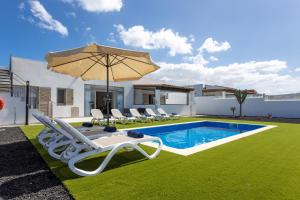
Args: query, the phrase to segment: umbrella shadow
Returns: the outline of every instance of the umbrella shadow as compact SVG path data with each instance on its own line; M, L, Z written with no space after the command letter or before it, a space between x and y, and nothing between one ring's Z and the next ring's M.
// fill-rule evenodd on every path
M120 152L113 157L108 164L102 173L122 167L129 165L134 164L148 160L145 157L137 151L133 150L135 151L125 152ZM90 171L94 170L99 167L100 164L102 163L106 156L106 154L104 155L99 156L101 157L95 157L89 158L75 165L79 168ZM67 165L63 165L55 168L52 168L53 171L62 181L67 180L79 178L81 177L77 175L70 171L70 170Z

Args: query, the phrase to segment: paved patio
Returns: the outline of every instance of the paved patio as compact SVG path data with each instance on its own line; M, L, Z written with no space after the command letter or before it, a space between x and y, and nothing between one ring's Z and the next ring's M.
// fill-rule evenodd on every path
M0 199L73 199L65 188L51 171L30 142L26 138L18 127L10 127L8 128L0 128L0 179Z

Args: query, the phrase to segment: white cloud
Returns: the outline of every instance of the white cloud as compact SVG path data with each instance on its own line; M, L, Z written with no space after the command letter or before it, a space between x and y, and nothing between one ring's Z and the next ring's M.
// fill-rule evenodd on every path
M39 1L35 0L29 0L30 10L32 14L38 21L36 22L39 27L42 28L49 30L58 32L59 33L63 36L68 36L68 30L62 23L57 20L53 19L53 17L49 14L45 8Z
M289 67L286 62L278 60L270 60L268 61L253 61L242 63L234 63L226 66L208 67L204 65L195 63L183 63L175 64L162 62L157 64L162 68L159 70L149 75L154 78L168 80L173 80L172 83L182 85L200 83L221 85L245 89L255 89L262 93L273 94L299 92L300 90L298 86L300 81L300 76L292 76L283 72Z
M115 36L116 35L112 32L110 33L109 34L109 38L106 40L113 43L116 43L117 42Z
M228 41L223 42L219 42L215 40L212 38L207 38L202 45L202 46L198 49L200 53L201 52L207 51L209 53L215 53L217 52L226 51L231 48L231 46Z
M296 72L300 72L300 67L297 68L296 67L294 71Z
M25 4L26 3L22 2L18 5L18 9L20 10L24 10L25 8Z
M208 61L205 57L204 59L204 56L200 53L194 56L186 57L185 60L188 61L189 61L195 64L205 65L209 63L209 59Z
M209 63L211 61L218 61L218 58L214 56L211 56L207 58L205 58L205 51L208 53L214 53L222 51L226 51L231 47L229 43L230 42L219 42L210 37L209 39L208 37L197 51L197 54L186 58L186 60L193 62L193 63L205 65Z
M77 18L77 14L74 12L67 12L66 15L68 17Z
M140 47L146 49L162 49L166 48L169 49L169 55L174 56L177 54L190 54L192 51L192 45L187 37L180 36L178 32L173 32L173 30L163 28L156 32L154 32L147 30L142 26L138 25L126 29L121 25L115 25L118 33L121 39L125 45L135 47Z
M218 61L219 59L218 58L214 56L210 56L209 59L211 61Z
M94 12L96 13L105 12L120 11L123 5L123 4L122 0L60 0L66 3L70 3L73 4L75 3L83 9L89 12Z
M88 32L91 31L91 27L87 27L84 29Z

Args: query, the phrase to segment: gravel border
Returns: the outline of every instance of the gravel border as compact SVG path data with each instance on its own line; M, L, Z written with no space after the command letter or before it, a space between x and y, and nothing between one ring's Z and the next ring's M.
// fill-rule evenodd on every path
M5 199L38 199L36 200L44 199L64 199L66 200L73 199L61 182L52 172L31 143L26 138L20 128L16 127L9 127L5 128L0 128L0 200Z

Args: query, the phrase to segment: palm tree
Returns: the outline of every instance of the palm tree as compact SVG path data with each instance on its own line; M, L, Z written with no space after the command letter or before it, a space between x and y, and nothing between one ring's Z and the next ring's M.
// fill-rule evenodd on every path
M242 105L246 99L247 95L248 95L247 90L242 90L244 91L240 90L236 90L238 91L235 91L234 95L240 106L240 118L242 115Z

